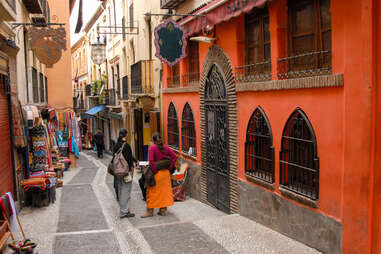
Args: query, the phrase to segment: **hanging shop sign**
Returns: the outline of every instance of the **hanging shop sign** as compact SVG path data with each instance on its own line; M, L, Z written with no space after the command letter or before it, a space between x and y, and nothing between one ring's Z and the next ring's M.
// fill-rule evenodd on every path
M66 43L66 31L64 27L54 28L34 27L28 28L28 34L30 38L31 43L31 47L34 51L37 57L41 63L45 64L47 68L52 68L53 64L57 63L60 59L62 55L62 50L67 50Z
M186 45L185 33L182 27L173 20L167 20L155 28L155 36L156 56L163 62L171 66L176 64L183 59L186 55L185 51Z

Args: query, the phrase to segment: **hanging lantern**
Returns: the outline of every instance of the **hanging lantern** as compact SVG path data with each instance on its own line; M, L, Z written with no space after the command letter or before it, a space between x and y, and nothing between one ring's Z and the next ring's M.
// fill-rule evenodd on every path
M100 42L99 37L98 37L97 41L95 44L91 44L92 49L92 53L91 56L92 60L96 65L100 65L104 63L106 60L106 44Z

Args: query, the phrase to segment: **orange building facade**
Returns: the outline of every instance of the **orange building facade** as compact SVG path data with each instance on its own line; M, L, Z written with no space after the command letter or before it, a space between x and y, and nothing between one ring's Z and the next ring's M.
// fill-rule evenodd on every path
M326 253L381 253L381 165L380 74L381 68L378 62L381 50L380 38L380 4L374 0L352 1L324 0L232 1L212 1L195 9L193 13L206 15L206 19L189 17L179 21L188 33L188 56L175 67L163 65L163 135L167 143L176 150L180 157L191 165L189 189L192 196L229 213L238 213ZM226 12L232 17L228 20L218 20L218 15Z
M49 1L50 13L56 15L60 23L65 23L66 37L67 38L66 45L67 50L62 52L62 56L60 60L55 64L54 63L54 68L47 69L46 72L49 80L48 85L48 89L49 105L57 109L68 109L73 108L72 80L71 68L72 66L71 61L70 38L70 14L69 1Z

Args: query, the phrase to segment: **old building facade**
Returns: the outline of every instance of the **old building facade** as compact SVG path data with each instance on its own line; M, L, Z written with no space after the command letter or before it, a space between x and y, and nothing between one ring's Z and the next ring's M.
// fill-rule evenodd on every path
M243 1L160 1L163 9L173 9L175 13L200 15L176 19L187 32L187 57L174 67L163 65L163 98L162 103L164 135L167 143L186 161L192 164L190 186L192 196L229 213L239 213L326 253L379 253L380 232L378 226L380 221L378 199L380 177L376 169L380 167L378 143L379 118L378 85L376 57L380 51L377 32L380 8L374 0L354 1L317 0Z

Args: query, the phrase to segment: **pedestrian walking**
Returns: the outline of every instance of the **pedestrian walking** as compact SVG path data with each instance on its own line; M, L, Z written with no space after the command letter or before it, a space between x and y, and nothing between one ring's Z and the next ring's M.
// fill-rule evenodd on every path
M130 207L131 192L132 184L132 178L128 179L124 177L120 178L121 177L114 176L114 185L118 200L120 208L120 218L130 217L134 217L136 215L130 212ZM122 153L124 158L127 162L129 166L133 177L134 170L133 163L138 163L138 162L133 155L130 145L126 142L127 130L125 129L120 129L119 134L118 140L115 146L113 151L114 155L113 159L120 149L122 149Z
M148 185L146 192L146 207L147 209L145 214L141 215L141 218L149 217L153 216L154 208L159 208L158 215L164 216L166 215L167 207L173 205L174 202L173 197L171 183L171 176L170 172L175 166L176 161L177 157L173 151L167 146L163 145L162 139L159 133L156 133L152 135L152 140L155 144L149 147L149 165L151 170L154 175L156 185L149 187Z
M94 141L96 146L97 154L98 158L103 158L104 142L104 136L101 130L99 128L94 136Z

